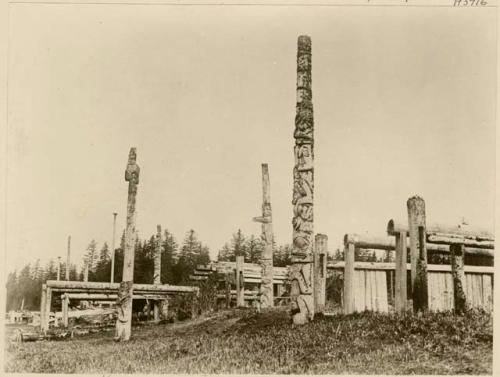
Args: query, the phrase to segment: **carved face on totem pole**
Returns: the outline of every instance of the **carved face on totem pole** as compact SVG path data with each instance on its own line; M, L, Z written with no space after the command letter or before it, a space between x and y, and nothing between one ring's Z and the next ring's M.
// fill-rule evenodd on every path
M311 143L313 138L313 113L312 104L310 100L306 100L304 99L301 103L297 110L295 121L296 127L294 134L294 139L300 139L304 143Z
M140 169L138 165L136 163L136 150L135 148L131 148L129 155L129 157L127 167L125 173L125 180L129 183L129 187L139 184L139 179Z
M312 149L311 144L303 144L301 145L296 147L296 158L298 162L298 163L297 167L299 171L303 171L312 170L313 168L313 160Z

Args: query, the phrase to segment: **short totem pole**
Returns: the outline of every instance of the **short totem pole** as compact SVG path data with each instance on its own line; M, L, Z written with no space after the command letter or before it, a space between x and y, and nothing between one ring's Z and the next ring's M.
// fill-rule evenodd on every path
M265 308L272 307L274 303L273 286L273 241L272 218L272 214L270 198L270 184L268 164L262 164L262 180L263 192L262 215L261 217L255 217L254 221L262 223L262 239L264 243L264 248L261 259L262 275L262 280L260 288L261 293L260 300L261 308Z

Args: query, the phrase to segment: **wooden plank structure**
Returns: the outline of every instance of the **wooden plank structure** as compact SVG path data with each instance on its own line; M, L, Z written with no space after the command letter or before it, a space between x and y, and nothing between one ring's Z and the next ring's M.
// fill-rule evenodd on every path
M225 307L231 307L231 302L239 306L250 306L261 300L260 286L262 282L262 265L254 263L245 263L242 260L238 265L238 274L236 272L237 266L236 262L217 261L206 265L198 265L190 279L190 280L199 281L208 279L208 276L215 273L218 275L219 287L218 300L225 300ZM274 303L289 299L289 296L283 296L284 287L288 282L288 267L273 267L273 274L272 278L274 295L273 299ZM240 282L237 287L236 276L240 276Z
M491 311L493 307L493 266L464 265L464 256L469 255L494 259L494 239L488 231L477 229L473 231L459 227L453 227L431 224L424 234L426 253L449 254L451 264L428 264L425 273L427 277L427 306L430 311L452 310L461 311L466 307L473 307ZM406 254L411 249L407 237L409 235L408 226L390 219L386 230L390 238L379 238L354 234L344 235L345 262L328 263L327 269L344 269L344 313L365 310L387 311L387 286L384 287L385 273L395 273L395 311L400 312L407 310L407 271L411 271L412 263L407 263ZM356 249L396 250L396 263L354 262L354 253ZM435 242L437 236L442 240L450 240L448 244Z
M48 280L42 287L42 295L40 317L40 324L42 332L49 330L49 320L52 297L52 293L61 293L62 299L63 325L67 326L68 322L67 315L70 300L101 300L108 301L111 299L118 299L119 283L90 282L72 281L64 281ZM190 286L177 286L164 284L160 285L148 284L133 284L133 299L166 300L170 295L185 294L198 294L198 288Z

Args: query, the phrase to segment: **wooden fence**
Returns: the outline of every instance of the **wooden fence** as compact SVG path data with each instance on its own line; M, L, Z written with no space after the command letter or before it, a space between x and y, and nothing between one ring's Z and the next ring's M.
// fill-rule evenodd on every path
M328 269L342 270L344 276L343 299L343 308L345 313L349 313L370 310L382 312L388 312L390 308L389 301L394 302L395 310L401 312L411 307L408 303L409 294L409 274L412 266L407 261L406 234L396 233L396 240L375 238L349 234L344 237L344 262L328 263ZM465 295L466 305L471 308L481 308L487 311L493 311L493 278L494 268L490 266L471 266L463 264L464 258L455 255L450 249L451 245L446 245L445 241L462 245L463 253L477 255L482 257L493 258L492 244L490 240L468 238L464 240L446 235L440 238L439 244L427 243L427 250L450 254L451 265L430 264L426 266L428 309L432 311L453 310L457 308L457 288L463 290ZM356 248L366 248L384 250L396 250L396 263L386 263L355 262L354 256ZM387 285L388 281L393 282L390 290ZM462 278L456 273L462 271ZM396 232L388 233L393 236ZM469 246L463 247L464 243Z
M330 270L341 270L344 274L344 312L349 313L370 310L382 312L390 312L389 301L394 302L396 294L395 289L389 289L386 281L394 281L396 263L360 262L355 262L353 272L352 267L348 266L351 270L352 278L349 278L349 272L346 272L346 262L330 262L327 267ZM488 311L493 310L493 278L494 268L487 266L464 266L466 281L466 293L467 301L471 307L482 308ZM454 309L454 295L453 280L450 265L435 265L429 264L428 270L429 309L433 311L450 310ZM411 267L408 262L406 268L409 272Z
M225 307L230 307L234 304L237 306L251 306L259 303L260 297L260 285L262 280L261 265L252 263L245 263L243 257L239 256L236 262L231 262L221 261L213 262L208 265L199 265L190 277L191 280L198 281L206 280L210 274L217 274L218 280L218 290L217 299L220 304L224 303ZM288 267L273 267L273 278L274 298L275 304L288 300L288 297L283 296L288 279Z
M60 281L48 280L42 286L40 321L41 330L46 332L49 328L51 306L53 293L61 293L62 303L63 325L68 326L68 313L69 301L72 299L99 300L103 299L116 298L120 283L85 282L77 281ZM186 294L198 294L198 288L189 286L179 286L164 284L133 284L133 299L146 299L159 300L166 299L169 295Z

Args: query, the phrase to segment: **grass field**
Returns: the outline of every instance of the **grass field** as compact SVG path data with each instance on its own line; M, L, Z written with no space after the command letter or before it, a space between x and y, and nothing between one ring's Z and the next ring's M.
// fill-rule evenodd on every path
M110 332L81 336L70 340L23 343L6 343L6 372L55 373L268 373L295 374L311 373L318 374L492 374L492 318L488 314L473 312L460 317L447 313L437 313L420 316L409 315L401 317L368 313L317 318L312 323L299 327L292 327L287 312L277 310L258 314L243 310L228 312L218 312L212 316L181 323L143 326L133 329L133 339L127 343L114 343Z

